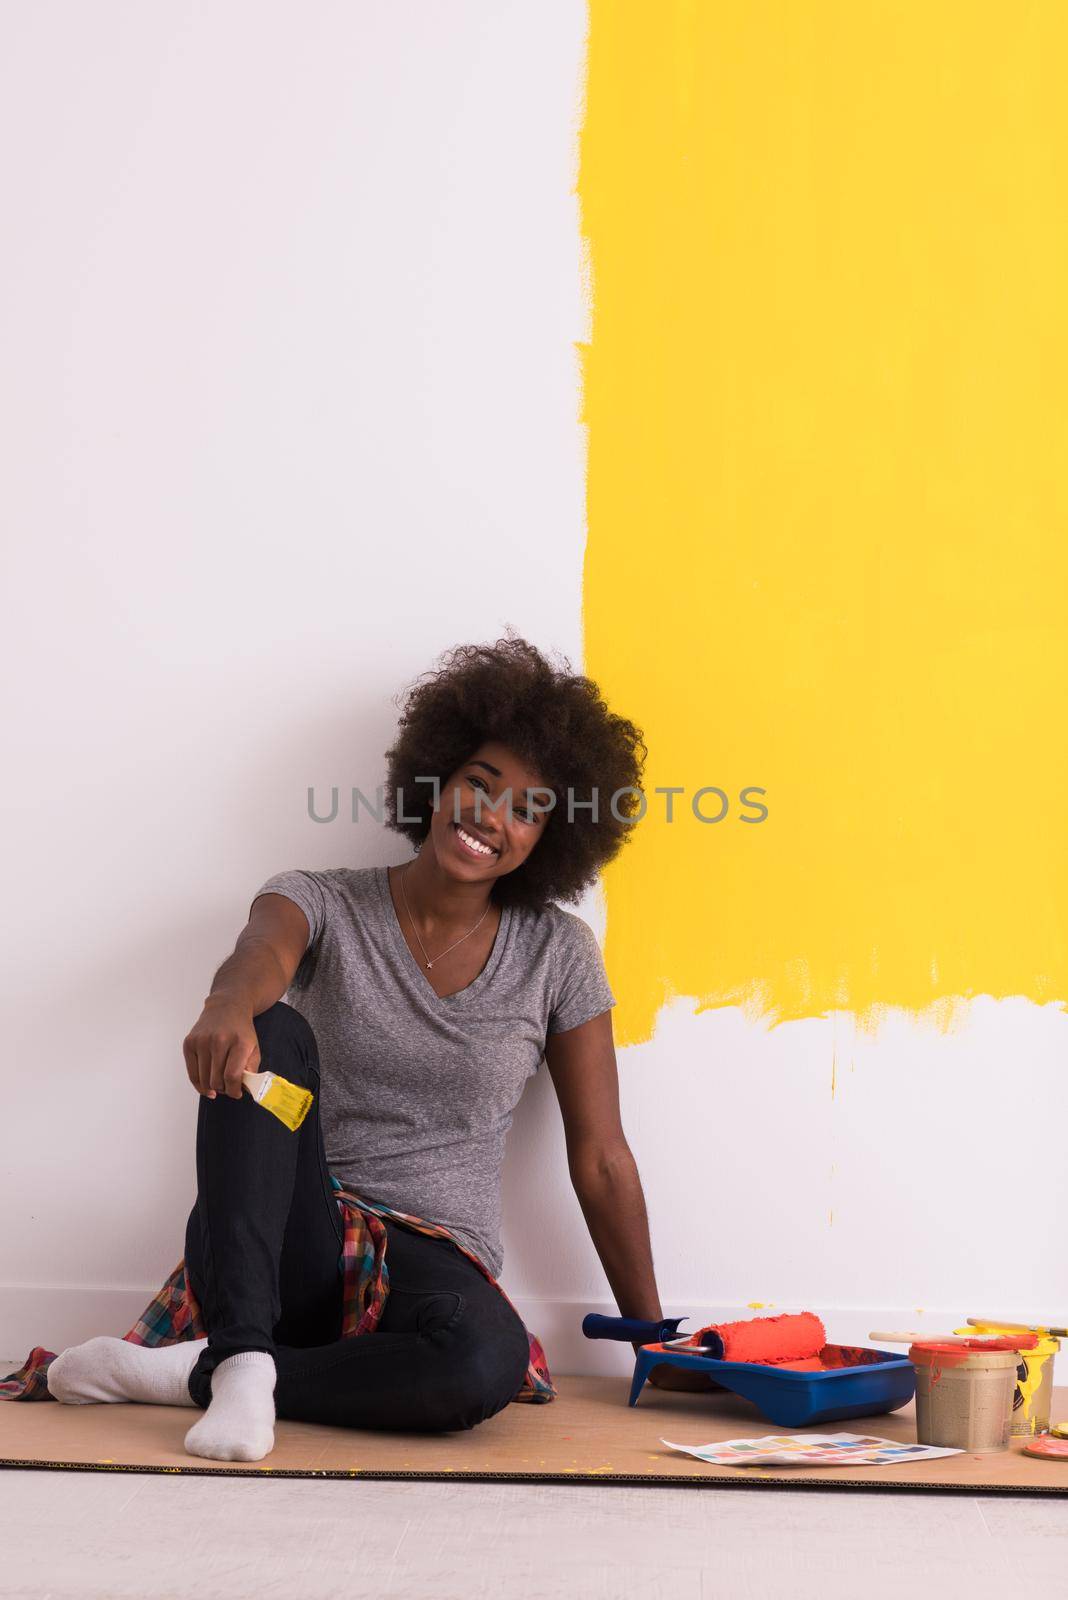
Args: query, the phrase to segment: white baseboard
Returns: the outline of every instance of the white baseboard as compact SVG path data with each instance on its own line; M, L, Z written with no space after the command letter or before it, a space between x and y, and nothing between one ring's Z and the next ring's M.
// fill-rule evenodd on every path
M134 1323L156 1292L157 1285L141 1287L0 1285L0 1348L17 1366L38 1343L56 1352L100 1333L122 1336ZM626 1375L632 1370L633 1353L629 1344L586 1339L581 1332L582 1319L588 1311L617 1315L613 1302L578 1302L519 1296L513 1300L526 1325L543 1342L552 1372L563 1374ZM666 1306L665 1315L686 1317L679 1331L682 1335L704 1325L762 1315L775 1315L784 1310L811 1309L822 1317L832 1342L866 1344L873 1329L942 1333L964 1324L967 1310L927 1310L919 1317L914 1309L807 1307L776 1307L757 1308L692 1304Z
M37 1344L56 1352L99 1334L123 1335L132 1327L159 1287L158 1283L150 1288L85 1285L0 1285L0 1350L18 1366Z

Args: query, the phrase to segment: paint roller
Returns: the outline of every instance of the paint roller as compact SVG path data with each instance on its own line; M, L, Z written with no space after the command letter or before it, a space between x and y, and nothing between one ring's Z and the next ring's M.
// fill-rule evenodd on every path
M819 1356L827 1342L825 1327L820 1318L810 1311L707 1325L688 1335L675 1338L682 1317L654 1322L628 1318L613 1318L591 1313L584 1318L581 1329L587 1338L606 1338L640 1344L663 1343L683 1351L689 1349L717 1360L790 1367L800 1370L816 1370L820 1367Z

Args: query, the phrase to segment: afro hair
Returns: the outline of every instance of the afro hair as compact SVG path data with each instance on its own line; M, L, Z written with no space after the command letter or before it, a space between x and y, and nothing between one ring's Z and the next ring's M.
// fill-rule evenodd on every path
M521 866L495 880L492 897L500 903L540 908L550 901L575 902L596 880L602 868L620 852L645 808L640 776L648 753L639 728L607 708L596 682L572 671L566 658L556 667L528 641L511 635L491 645L463 645L450 650L399 697L401 712L396 740L387 752L386 823L418 848L429 834L434 800L425 779L436 778L441 787L484 742L499 742L541 777L556 798L536 845ZM571 791L573 821L567 817L567 790ZM596 820L588 803L596 797Z

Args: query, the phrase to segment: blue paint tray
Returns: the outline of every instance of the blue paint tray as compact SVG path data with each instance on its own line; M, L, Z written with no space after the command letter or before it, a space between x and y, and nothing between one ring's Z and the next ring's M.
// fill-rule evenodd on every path
M915 1391L915 1370L911 1361L899 1353L869 1348L827 1344L820 1353L823 1371L799 1371L767 1365L720 1360L664 1342L654 1342L639 1348L628 1404L635 1405L652 1368L663 1363L704 1372L716 1385L748 1399L768 1421L780 1427L791 1428L835 1420L892 1412L908 1403Z

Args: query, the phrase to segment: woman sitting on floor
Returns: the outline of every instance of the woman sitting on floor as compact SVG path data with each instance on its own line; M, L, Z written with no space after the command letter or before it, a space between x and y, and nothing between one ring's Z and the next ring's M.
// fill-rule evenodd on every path
M156 1349L105 1336L66 1350L50 1364L47 1389L61 1402L139 1401L206 1408L185 1439L191 1454L224 1460L259 1460L273 1448L275 1417L374 1429L468 1429L515 1399L531 1361L529 1333L496 1282L500 1269L500 1174L507 1130L525 1084L545 1059L562 1109L570 1177L621 1315L660 1320L642 1186L621 1126L610 1010L615 1002L589 925L553 901L576 901L625 842L639 801L644 745L634 724L610 712L590 679L555 668L528 642L509 638L491 646L460 647L410 689L388 763L386 819L416 850L403 865L283 872L266 881L183 1046L188 1077L200 1094L196 1145L197 1197L186 1228L184 1269L207 1335ZM372 1331L342 1338L345 1231L336 1183L384 1220L388 1292ZM268 1069L314 1093L312 1108L296 1135L242 1092L242 1073ZM666 1386L690 1386L664 1367Z

